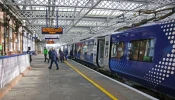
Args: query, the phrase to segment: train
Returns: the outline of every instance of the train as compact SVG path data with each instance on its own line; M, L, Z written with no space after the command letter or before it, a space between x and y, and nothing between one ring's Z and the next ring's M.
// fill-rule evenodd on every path
M165 21L160 21L151 23L137 27L124 30L117 32L113 32L109 34L95 37L81 41L66 45L69 52L72 50L74 58L83 62L85 62L90 65L93 65L104 70L114 73L121 77L132 81L142 85L143 86L159 92L165 94L174 98L175 96L175 39L175 19Z

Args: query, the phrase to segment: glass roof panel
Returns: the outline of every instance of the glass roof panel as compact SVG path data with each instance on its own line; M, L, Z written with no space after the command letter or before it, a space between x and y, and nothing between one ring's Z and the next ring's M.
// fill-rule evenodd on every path
M23 9L23 6L19 6L20 9Z
M40 8L39 7L35 7L36 10L40 10Z
M161 5L149 4L147 8L149 10L156 8Z
M44 4L48 4L48 0L33 0L34 2L32 3L37 4L41 4L39 5Z
M27 20L32 23L26 23L29 28L31 27L32 30L40 30L39 33L41 30L41 26L45 26L46 22L45 16L46 12L44 10L50 8L50 18L51 20L48 20L48 24L51 25L55 26L57 22L56 21L56 11L58 8L58 24L68 30L67 34L68 33L73 31L73 32L77 33L81 33L85 32L89 33L91 26L92 30L100 30L104 29L103 33L107 29L119 28L132 23L139 22L144 19L149 18L151 18L155 16L154 14L145 14L141 13L139 16L138 11L141 10L153 10L158 9L156 10L164 9L168 7L171 7L174 2L173 0L101 0L98 2L99 0L15 0L15 5L19 6L20 9L23 9L23 11L19 11L19 9L17 12L20 18ZM157 13L157 17L164 15L168 13L168 11L163 12ZM119 17L121 18L116 17L123 14L125 19L124 21L126 22L123 22L123 16ZM41 10L43 11L34 11L36 10ZM53 8L55 11L52 13ZM54 22L50 21L54 20ZM106 27L108 24L108 28ZM43 6L38 6L41 5ZM167 7L162 7L165 6ZM163 8L158 8L161 7ZM30 11L25 11L28 10ZM88 14L86 13L89 12Z
M88 21L81 21L75 26L105 26L104 22L100 22Z
M106 17L110 15L110 17L116 16L122 14L120 13L124 13L122 11L118 11L108 10L102 9L104 10L95 9L91 11L86 15L89 16L97 16Z
M40 6L33 6L32 8L36 10L46 10L46 7Z
M118 16L122 14L124 12L120 11L117 11L113 12L114 13L110 16Z
M30 10L31 9L28 5L26 8L26 10Z
M41 10L46 10L46 9L42 7L42 8L39 9Z
M22 0L15 0L15 2L20 3L22 3Z
M81 33L85 32L89 32L89 30L87 29L82 29L84 30L80 29L74 28L76 29L72 29L71 32L77 32L77 33L81 31Z
M127 10L131 10L141 5L143 4L134 3L130 2L126 2L122 1L121 2L115 1L103 1L95 8L109 8L114 9Z

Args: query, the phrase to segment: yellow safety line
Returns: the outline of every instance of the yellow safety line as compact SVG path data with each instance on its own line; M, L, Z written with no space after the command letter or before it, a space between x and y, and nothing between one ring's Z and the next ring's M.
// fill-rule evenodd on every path
M107 95L113 100L118 100L118 99L106 90L101 86L96 83L92 80L82 73L77 69L70 64L66 61L65 62L65 63L77 72L86 79L98 88Z

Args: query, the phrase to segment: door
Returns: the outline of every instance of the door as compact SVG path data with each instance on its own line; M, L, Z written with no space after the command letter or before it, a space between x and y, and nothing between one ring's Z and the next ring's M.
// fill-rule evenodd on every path
M109 36L105 36L105 40L104 51L104 60L103 60L104 62L104 66L106 70L109 70L109 55L110 51L109 53L110 49L110 34Z
M97 61L96 63L97 59L97 42L98 44L97 39L98 38L94 38L94 42L93 51L93 61L94 65L97 65Z
M97 52L98 50L97 55L97 65L100 67L104 67L104 63L105 51L104 53L105 49L105 37L101 37L103 38L98 38L98 43L97 47L98 45Z

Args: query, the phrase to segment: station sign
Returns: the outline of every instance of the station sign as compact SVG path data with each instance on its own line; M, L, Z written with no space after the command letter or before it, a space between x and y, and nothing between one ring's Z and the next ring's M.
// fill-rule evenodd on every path
M48 44L54 44L54 41L51 41L49 40L45 42Z
M57 37L45 37L46 41L48 39L60 39Z
M45 38L45 40L55 39L59 39L59 36L57 35L46 35Z
M53 28L49 27L46 27L42 28L42 34L50 34L48 35L55 34L63 34L63 28Z

